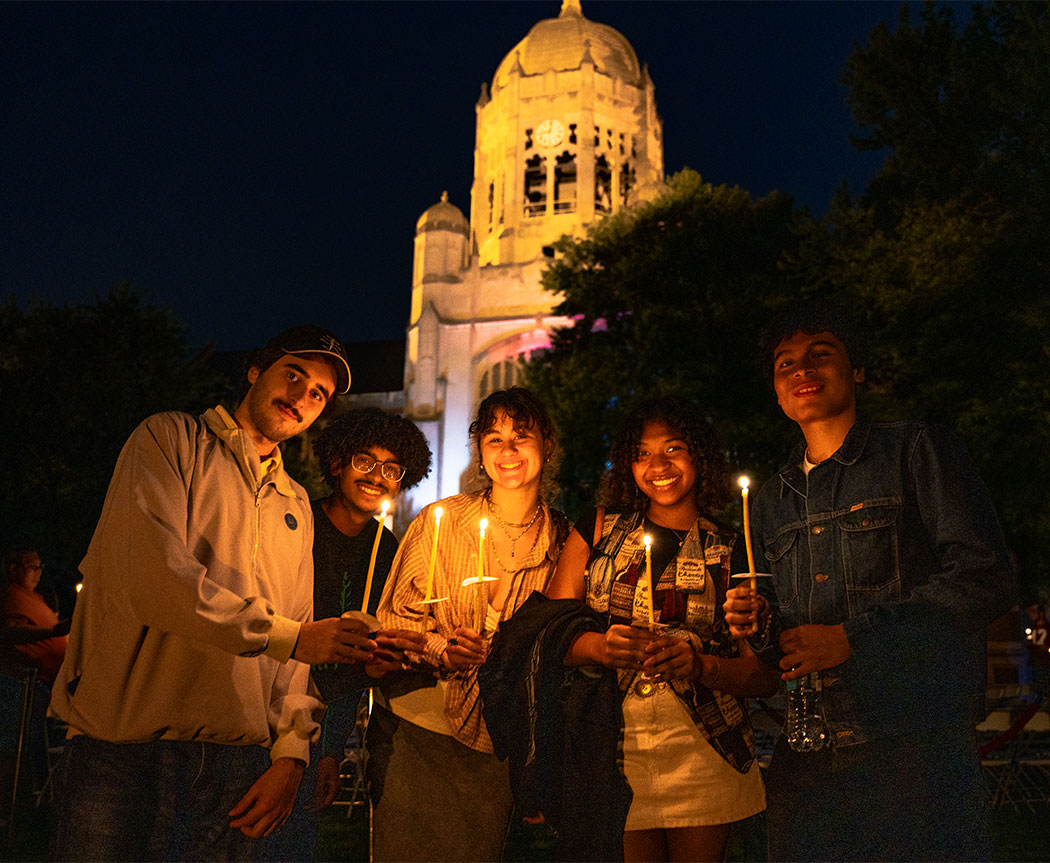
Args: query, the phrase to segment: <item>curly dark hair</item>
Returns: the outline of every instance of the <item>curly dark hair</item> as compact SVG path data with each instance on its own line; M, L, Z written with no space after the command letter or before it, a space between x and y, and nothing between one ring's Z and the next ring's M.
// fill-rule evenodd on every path
M769 386L773 387L773 362L775 349L784 340L799 332L810 334L829 332L841 341L846 350L852 369L864 369L868 364L868 355L866 341L862 332L849 312L839 304L825 299L812 299L792 305L774 318L760 336L758 350L757 363Z
M645 401L630 413L618 430L610 449L609 460L611 467L603 478L599 497L603 505L611 509L640 512L646 510L649 500L636 484L632 471L632 467L646 424L656 421L662 422L687 443L697 474L694 492L699 510L706 513L716 512L728 503L727 470L725 455L711 426L697 405L686 399L676 396L662 396Z
M314 441L313 448L326 481L333 490L338 482L331 472L334 467L347 463L354 453L364 451L371 445L388 449L407 470L400 484L403 491L416 485L430 472L431 452L423 434L411 421L397 414L388 414L377 408L368 407L348 411L330 422Z
M537 431L543 447L544 464L541 476L541 495L548 500L555 491L553 481L560 459L560 448L557 428L545 404L530 389L517 386L493 392L479 404L474 421L468 427L477 482L482 488L491 487L491 480L478 467L481 461L480 438L495 422L497 413L505 413L517 427Z

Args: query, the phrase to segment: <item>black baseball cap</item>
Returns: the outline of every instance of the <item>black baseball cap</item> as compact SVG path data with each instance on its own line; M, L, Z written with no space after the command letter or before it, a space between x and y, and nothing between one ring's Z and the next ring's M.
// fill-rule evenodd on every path
M332 358L337 377L337 394L347 393L350 387L351 375L345 350L336 336L323 328L313 325L307 324L290 328L269 341L263 351L279 350L287 354L323 354Z

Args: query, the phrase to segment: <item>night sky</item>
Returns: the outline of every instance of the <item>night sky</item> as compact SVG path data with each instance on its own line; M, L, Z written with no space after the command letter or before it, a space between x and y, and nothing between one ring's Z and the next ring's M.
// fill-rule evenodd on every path
M558 15L560 0L534 2L232 3L0 3L0 115L0 297L88 303L124 279L189 325L192 347L213 341L225 351L251 347L291 324L310 321L330 327L350 342L402 337L408 316L414 221L447 188L451 201L468 214L477 95L502 59L539 19ZM847 142L852 126L840 78L852 45L881 20L894 25L899 4L856 2L583 2L584 15L624 33L650 71L664 125L666 173L692 166L709 182L739 185L759 197L778 187L819 214L844 179L858 192L881 163L881 154L860 154Z

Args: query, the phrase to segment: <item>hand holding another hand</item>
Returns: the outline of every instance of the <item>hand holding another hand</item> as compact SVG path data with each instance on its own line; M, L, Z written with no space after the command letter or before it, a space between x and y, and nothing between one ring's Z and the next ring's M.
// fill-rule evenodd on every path
M376 648L371 658L365 662L366 673L371 677L378 678L384 676L387 672L400 670L406 667L406 650L422 655L425 645L424 633L403 629L381 629L375 635Z
M695 676L699 658L693 646L688 640L672 636L657 636L650 641L646 647L647 658L643 664L643 669L656 683L676 679L689 679ZM702 663L698 667L704 669Z
M362 663L371 658L377 647L376 642L368 638L368 625L359 620L340 617L308 622L301 625L299 636L292 658L308 664L345 663Z
M654 636L646 629L630 625L614 624L604 633L604 643L602 647L602 664L611 668L625 668L642 671L648 655L646 650Z

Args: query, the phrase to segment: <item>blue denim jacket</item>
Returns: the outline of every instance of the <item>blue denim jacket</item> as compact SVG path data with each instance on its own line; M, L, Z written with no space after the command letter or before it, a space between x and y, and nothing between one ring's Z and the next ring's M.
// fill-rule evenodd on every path
M765 643L754 645L763 659L773 665L780 660L779 632L802 624L843 624L853 654L845 663L821 672L824 709L834 746L856 745L870 739L980 719L986 681L986 627L1015 603L1016 586L1002 534L986 491L963 445L946 429L918 422L874 423L859 418L837 452L806 474L800 469L805 446L799 445L788 464L763 486L755 501L752 523L754 546L767 562L776 614Z

